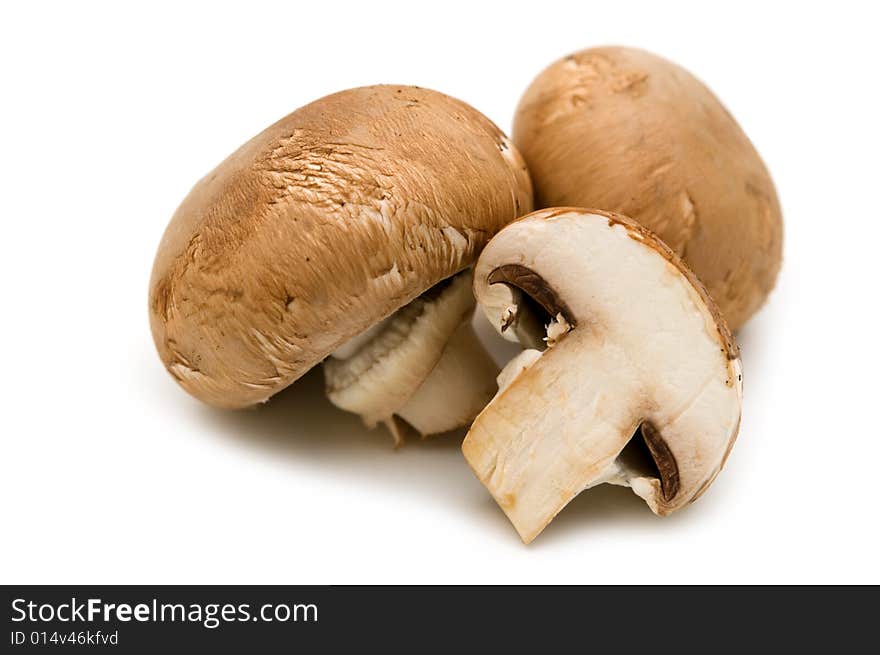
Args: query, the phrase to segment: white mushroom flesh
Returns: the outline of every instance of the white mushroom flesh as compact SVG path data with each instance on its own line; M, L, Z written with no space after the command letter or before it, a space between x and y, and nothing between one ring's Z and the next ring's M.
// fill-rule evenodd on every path
M513 264L532 272L564 302L568 315L557 315L548 327L546 351L528 350L500 374L498 394L475 421L462 447L469 464L507 514L525 542L531 541L577 493L604 482L629 486L658 514L665 514L697 498L720 470L738 431L741 405L741 373L739 360L731 354L711 308L677 264L657 249L656 240L604 216L581 211L538 212L502 230L483 252L477 266L475 292L491 323L501 332L520 290L506 283L489 284L489 276L500 267ZM650 456L639 456L632 444L643 438L635 433L642 425Z
M478 340L470 324L475 304L471 289L472 277L470 270L457 275L425 293L370 330L348 342L324 362L327 396L336 406L360 415L369 428L381 422L387 425L398 445L402 440L403 430L396 418L401 418L418 433L424 435L439 433L469 424L495 393L497 367Z

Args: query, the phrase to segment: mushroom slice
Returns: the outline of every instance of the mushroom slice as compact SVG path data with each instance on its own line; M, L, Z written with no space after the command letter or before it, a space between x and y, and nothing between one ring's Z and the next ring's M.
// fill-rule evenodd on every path
M526 543L535 538L562 508L581 491L602 483L629 486L657 515L665 515L695 500L708 487L723 465L737 434L741 410L741 368L738 352L725 323L699 281L654 234L624 216L584 209L556 209L537 211L504 228L486 247L475 268L476 299L499 332L511 315L532 312L547 325L544 346L529 349L509 363L499 377L500 391L473 423L462 449L472 469L498 502ZM533 334L530 343L543 341Z
M475 304L471 290L473 273L469 270L439 283L371 330L338 348L324 363L327 396L339 408L359 414L369 428L381 422L389 428L398 446L403 442L398 416L422 435L444 432L469 423L495 394L497 366L481 346L470 324Z

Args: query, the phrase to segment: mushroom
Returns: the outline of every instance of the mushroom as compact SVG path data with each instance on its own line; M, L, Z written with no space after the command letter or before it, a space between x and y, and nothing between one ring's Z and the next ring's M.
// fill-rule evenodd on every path
M398 413L425 435L468 423L494 392L497 369L466 325L474 306L467 270L490 237L514 218L531 210L531 186L523 160L496 126L469 105L441 93L415 87L382 85L341 91L301 107L242 146L195 186L174 214L157 250L149 291L150 322L155 344L168 371L188 393L218 407L239 408L264 402L331 355L326 367L329 396L340 406L362 414L367 422L387 421L396 437L401 431L391 418Z
M709 89L683 68L645 51L620 47L591 48L562 58L540 73L523 95L515 115L513 139L528 164L535 190L536 207L568 206L595 207L628 215L658 234L700 278L734 330L739 328L762 304L773 287L781 264L783 227L780 207L772 180L756 149L731 115Z
M658 515L666 515L692 502L706 490L724 464L737 434L741 410L741 366L737 349L723 318L699 281L658 237L631 219L611 213L581 209L548 209L534 212L503 229L492 239L476 263L474 289L478 302L494 327L504 335L532 333L526 342L532 344L506 366L499 376L499 392L474 421L461 448L468 462L527 543L534 539L569 501L581 491L603 483L628 486Z

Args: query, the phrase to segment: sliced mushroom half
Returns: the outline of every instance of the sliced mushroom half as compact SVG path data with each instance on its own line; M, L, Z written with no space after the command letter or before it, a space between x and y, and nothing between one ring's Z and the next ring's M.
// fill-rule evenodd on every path
M582 490L604 483L628 486L660 516L692 503L709 486L725 462L738 431L741 409L741 367L738 351L722 317L700 283L673 252L651 232L623 216L591 210L553 209L534 212L500 231L483 252L475 269L475 297L491 322L501 334L513 334L528 347L499 374L499 393L475 420L463 444L463 452L473 470L506 513L526 544L536 537L566 504Z

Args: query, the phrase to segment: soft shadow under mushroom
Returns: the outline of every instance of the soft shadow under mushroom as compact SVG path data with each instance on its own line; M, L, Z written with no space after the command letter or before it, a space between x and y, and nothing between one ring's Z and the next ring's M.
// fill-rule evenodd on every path
M461 455L460 446L465 430L460 430L426 438L410 437L402 448L395 449L382 428L367 430L358 417L334 407L325 397L323 376L320 369L315 369L262 406L246 410L225 411L206 407L200 408L199 418L211 433L232 441L246 450L256 451L289 464L293 475L297 467L306 467L334 477L344 477L346 481L423 498L430 504L451 507L467 521L478 522L483 530L496 530L500 538L506 538L509 530L506 522L486 496L485 491L470 471Z
M627 488L610 485L600 485L577 495L546 529L541 540L534 541L528 548L538 548L552 546L555 540L569 540L573 534L586 535L600 526L604 528L612 527L625 529L648 524L661 525L668 522L657 518L644 503Z

